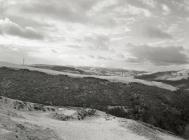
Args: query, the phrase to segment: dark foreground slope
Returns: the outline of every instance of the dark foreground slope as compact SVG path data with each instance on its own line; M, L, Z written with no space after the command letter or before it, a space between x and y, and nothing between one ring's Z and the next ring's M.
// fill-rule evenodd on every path
M3 67L4 68L0 68L0 95L16 99L44 104L48 105L67 106L75 106L90 107L103 110L115 115L142 121L167 130L183 136L186 131L185 129L189 121L189 108L186 103L189 101L189 96L182 93L173 92L155 87L143 85L138 83L132 83L128 84L120 83L113 83L108 81L95 78L75 78L62 75L50 75L43 73L34 71L24 70L15 70Z

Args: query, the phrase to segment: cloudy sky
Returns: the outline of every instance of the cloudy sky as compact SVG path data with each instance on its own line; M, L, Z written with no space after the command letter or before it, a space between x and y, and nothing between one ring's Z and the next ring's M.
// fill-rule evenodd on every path
M22 63L22 58L25 58L27 64L39 63L64 65L91 66L110 67L132 69L152 70L163 69L188 68L189 56L189 0L0 0L0 61L6 61L14 63Z

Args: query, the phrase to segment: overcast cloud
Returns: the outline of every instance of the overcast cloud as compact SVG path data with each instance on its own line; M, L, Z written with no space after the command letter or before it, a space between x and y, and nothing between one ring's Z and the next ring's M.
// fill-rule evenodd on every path
M24 55L28 64L37 63L42 63L66 65L70 65L101 66L105 67L134 68L145 69L152 68L156 69L159 67L170 66L188 67L188 61L189 31L188 27L189 23L189 2L186 0L21 0L0 0L0 55L0 59L15 63L19 63Z
M172 46L160 47L156 47L145 45L139 46L135 46L130 44L130 48L129 46L128 49L132 54L136 62L138 61L140 63L142 61L148 61L156 65L166 65L179 64L177 65L187 64L189 59L188 58L183 52L185 51L183 47Z
M33 28L31 27L26 27L24 28L15 23L11 21L7 18L6 19L0 20L0 34L5 35L5 34L10 35L21 37L31 39L43 39L43 35L41 34Z

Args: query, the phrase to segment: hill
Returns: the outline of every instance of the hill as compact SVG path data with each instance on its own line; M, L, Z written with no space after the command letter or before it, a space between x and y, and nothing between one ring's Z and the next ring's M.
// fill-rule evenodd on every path
M189 70L185 69L184 70L174 71L170 71L158 72L146 74L142 74L134 77L136 78L149 81L155 81L165 83L173 86L179 88L177 89L188 90L189 88Z
M31 67L46 69L54 70L62 72L76 73L79 74L90 75L107 76L119 76L126 77L137 76L135 75L146 73L145 71L128 70L124 69L109 68L95 67L86 67L82 66L78 67L70 66L51 65L37 64L35 65L31 65Z
M74 73L66 71L59 71L48 69L42 68L38 68L24 65L20 65L3 62L0 62L0 67L6 67L14 69L26 69L32 71L36 71L41 72L52 75L66 75L70 77L82 78L87 77L95 78L100 79L106 80L110 81L115 82L129 83L140 83L145 85L158 87L160 88L167 89L173 91L178 90L175 87L161 82L151 81L144 80L138 79L133 78L132 76L130 77L117 76L113 75L108 76L96 75L90 75Z
M102 140L106 139L111 140L147 140L182 140L182 139L162 130L160 130L152 126L139 122L128 119L118 118L97 110L93 111L95 109L85 108L48 106L40 104L28 102L22 102L24 101L9 99L11 98L0 97L0 139L3 140L77 140ZM81 120L81 116L83 116Z
M188 123L189 113L187 103L189 99L188 95L183 94L181 99L180 93L174 92L156 87L152 86L148 86L143 84L137 83L130 83L112 82L108 80L100 79L92 77L72 77L64 75L50 75L42 72L36 71L31 71L27 69L14 69L3 67L0 70L0 94L3 96L10 97L10 98L39 103L47 105L64 106L90 107L95 109L99 109L120 117L123 117L142 121L172 132L179 135L184 135ZM182 102L177 102L180 100Z

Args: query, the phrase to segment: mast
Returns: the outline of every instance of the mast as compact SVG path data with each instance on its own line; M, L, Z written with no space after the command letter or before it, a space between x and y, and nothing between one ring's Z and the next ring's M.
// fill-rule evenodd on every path
M21 65L25 65L25 58L23 56L23 63L22 61L23 64Z

